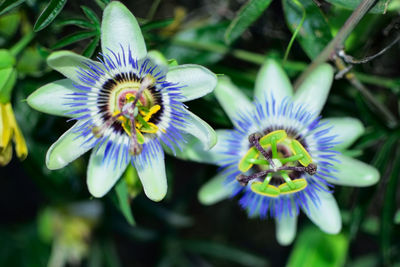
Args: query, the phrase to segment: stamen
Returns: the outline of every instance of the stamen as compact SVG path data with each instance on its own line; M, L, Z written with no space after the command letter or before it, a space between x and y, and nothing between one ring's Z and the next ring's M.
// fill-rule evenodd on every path
M316 174L317 170L317 165L313 164L311 157L301 143L295 139L287 138L287 133L283 130L278 130L269 133L261 138L261 133L254 133L250 135L248 140L252 146L243 157L239 163L239 169L242 173L235 178L242 186L246 186L250 181L264 177L263 181L259 180L252 182L250 189L255 193L271 197L277 197L281 194L290 194L304 190L307 186L307 180L303 178L291 180L288 172L306 172L310 175ZM278 142L282 142L282 146L289 146L292 154L285 158L281 158L278 149ZM248 171L254 164L262 165L264 170L248 175L243 174ZM278 187L270 184L270 180L279 178L283 181ZM259 158L260 152L265 159ZM271 152L264 150L269 147ZM265 170L265 165L270 168Z

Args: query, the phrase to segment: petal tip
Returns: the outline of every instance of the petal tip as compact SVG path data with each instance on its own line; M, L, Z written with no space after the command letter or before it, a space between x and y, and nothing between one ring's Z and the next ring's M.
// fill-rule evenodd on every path
M87 183L89 193L94 197L97 198L101 198L107 194L111 188L107 190L104 190L104 188L97 186L96 187L96 183Z
M144 190L147 197L151 200L155 202L159 202L163 200L165 197L167 193L167 186L163 187L159 190Z

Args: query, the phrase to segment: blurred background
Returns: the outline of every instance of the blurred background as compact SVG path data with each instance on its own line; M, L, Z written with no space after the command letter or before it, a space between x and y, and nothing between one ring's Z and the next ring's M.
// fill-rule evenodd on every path
M358 59L373 55L388 47L383 54L363 64L354 65L352 71L364 86L365 91L355 87L345 79L336 79L322 115L326 117L351 116L360 119L366 127L366 132L350 149L349 154L376 167L381 172L381 181L375 186L366 188L336 187L334 193L342 213L343 229L339 235L325 235L302 214L299 219L298 233L294 243L286 248L277 244L275 237L275 226L273 220L249 219L234 198L209 206L202 206L197 199L198 188L216 174L218 167L190 162L185 162L167 155L166 164L169 188L167 197L161 203L154 203L141 192L140 183L133 179L129 169L121 182L129 184L127 192L118 187L101 199L93 199L88 192L85 179L88 155L83 156L61 170L51 171L45 167L45 154L50 145L73 124L64 118L43 114L31 109L26 103L26 97L40 86L63 77L46 66L45 58L53 51L66 48L94 59L99 51L100 25L102 10L109 0L68 1L16 0L2 0L0 4L0 48L9 49L22 40L27 42L17 57L16 68L18 76L12 92L11 101L16 118L25 138L30 153L22 163L15 155L9 164L0 168L0 266L159 266L383 266L400 266L400 221L398 183L400 177L399 114L400 72L399 17L400 1L377 1L375 8L364 17L344 44L346 53ZM281 0L270 1L214 0L133 0L123 2L139 20L148 48L159 50L169 59L176 59L179 64L191 63L204 65L216 73L228 75L245 93L251 96L257 71L266 57L272 57L281 62L293 81L323 49L342 26L361 0ZM216 129L233 127L212 94L203 98L188 103L189 108ZM242 33L229 32L228 27L243 6L254 2L262 2L264 6L249 16ZM299 23L303 26L292 46L287 60L283 62L284 54ZM47 26L41 13L49 3L56 11ZM56 5L64 7L57 11Z

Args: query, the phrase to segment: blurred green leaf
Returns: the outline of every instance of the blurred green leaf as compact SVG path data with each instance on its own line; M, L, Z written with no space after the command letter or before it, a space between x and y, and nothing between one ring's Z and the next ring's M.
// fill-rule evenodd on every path
M34 47L29 47L22 51L22 54L19 59L16 66L17 69L20 74L27 74L31 75L36 76L40 75L43 72L46 65L44 58L40 55L39 50L38 48Z
M36 32L41 30L48 26L57 16L60 13L67 1L68 0L51 0L49 3L40 15L36 22L34 26L34 31Z
M108 3L110 3L111 0L95 0L96 4L102 9L104 9Z
M127 186L125 179L120 179L115 188L117 195L118 198L119 208L129 224L133 226L135 225L135 221L131 211L130 203L130 199Z
M224 56L225 50L223 53L195 49L199 46L205 46L212 47L216 44L225 48L224 40L223 36L227 27L227 23L216 23L218 24L205 25L185 30L176 34L167 48L162 51L167 58L175 58L180 64L191 63L201 64L205 65L214 63L220 60Z
M364 220L367 210L376 191L376 187L371 187L363 190L358 197L356 206L353 208L351 216L350 225L350 239L353 239L357 234L359 230L361 224ZM376 167L381 174L384 172L389 163L389 159L393 157L393 151L394 145L397 141L398 138L395 136L390 136L384 143L377 152L371 164Z
M348 266L355 267L374 267L379 266L379 260L377 255L375 254L367 254L369 255L364 255L358 258L357 258L348 265Z
M96 35L98 36L95 36L85 49L83 53L83 56L90 58L91 58L95 51L98 45L100 38L100 34Z
M12 67L8 68L0 69L0 103L4 104L10 101L10 97L17 78L17 71Z
M210 241L183 241L183 248L188 251L201 254L208 255L214 257L223 259L227 261L243 265L244 266L253 266L251 267L260 266L267 266L269 265L267 260L257 255L247 252L242 249L236 248L226 245Z
M98 28L100 28L100 24L101 24L99 19L93 10L86 6L82 5L81 7L84 13L89 20Z
M4 15L0 17L0 35L5 36L3 37L9 38L15 34L17 30L20 23L20 14L16 12L12 12L12 13ZM0 43L0 46L2 46L2 43Z
M394 223L396 224L400 224L400 210L397 210L394 217Z
M380 237L381 241L381 246L383 261L383 265L390 266L392 262L391 258L392 252L391 244L393 237L393 219L395 215L396 209L396 205L397 189L398 183L400 176L400 149L399 142L397 142L397 151L394 160L391 172L389 177L389 181L386 187L386 191L384 195L384 202L381 219L381 233Z
M2 248L0 252L0 266L5 266L9 267L14 266L22 267L41 266L46 266L50 251L50 247L39 239L36 222L29 222L21 225L5 228L3 225L0 229L0 245Z
M354 9L360 4L362 0L325 0L328 2L334 5L353 10ZM374 6L369 12L374 13L384 13L388 7L389 3L392 0L377 0Z
M79 31L81 32L77 32L63 38L51 47L53 48L51 49L58 49L66 46L79 41L92 37L97 35L97 32L93 31Z
M330 235L323 232L314 225L303 230L299 235L289 258L287 266L292 267L308 267L313 266L336 267L343 266L345 262L349 243L347 238L344 234Z
M88 258L88 262L87 266L89 267L93 267L104 266L103 263L103 257L100 245L96 242L90 248L90 253Z
M16 60L15 58L8 50L4 49L0 49L0 69L9 68L14 66L16 62Z
M297 39L302 48L309 58L313 59L322 51L332 38L331 31L326 19L319 8L315 4L312 0L298 0L304 7L306 15L303 25L297 35ZM290 30L294 32L301 21L303 16L303 10L291 0L282 0L284 9L285 18Z
M64 19L57 23L57 26L61 26L59 27L70 25L77 26L86 29L96 29L96 26L87 21L83 19Z
M119 267L121 266L115 246L112 240L106 240L106 241L101 243L102 253L105 259L105 263L104 266L113 267Z
M245 4L243 5L236 16L232 21L226 31L224 36L226 44L230 44L240 37L243 32L255 21L257 20L268 7L273 0L250 0Z
M40 239L45 242L50 244L54 236L53 221L52 215L53 217L52 211L50 208L46 208L39 213L38 220L38 234Z
M158 21L153 21L145 24L141 26L141 30L144 32L156 29L164 28L168 26L175 21L174 20L173 18L169 18L171 19L167 19Z
M12 9L16 7L26 1L24 0L5 0L1 2L0 7L0 16Z

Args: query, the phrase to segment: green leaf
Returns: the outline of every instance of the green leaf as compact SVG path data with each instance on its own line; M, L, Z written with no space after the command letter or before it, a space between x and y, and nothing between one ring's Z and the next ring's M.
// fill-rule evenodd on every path
M15 69L11 67L9 68L5 68L0 70L0 103L4 104L10 101L10 97L11 93L16 81L17 77L17 73Z
M174 19L172 18L170 18L168 19L156 21L153 21L145 24L141 26L141 30L144 32L156 29L164 28L168 26L174 22Z
M80 31L82 32L77 32L63 38L51 47L53 48L51 49L58 49L71 44L97 35L97 33L96 31L92 31L88 32L86 31Z
M257 20L268 7L273 0L249 0L246 4L242 6L237 15L231 23L225 33L225 43L230 44L236 40L253 22Z
M115 190L117 194L119 206L119 208L129 224L133 226L135 225L135 221L131 211L129 200L130 200L129 194L127 186L125 179L120 179L120 180L115 187Z
M19 73L33 75L39 75L43 72L46 65L44 58L40 55L39 50L35 47L28 47L22 51L22 53L17 63L16 68L18 72Z
M16 7L26 1L24 0L4 0L0 5L0 16L12 9Z
M210 241L183 241L183 248L188 251L220 258L226 261L233 262L239 264L243 266L267 266L268 264L267 260L257 255L247 252L242 249L235 248L230 246Z
M380 237L381 249L383 261L383 266L390 266L392 258L392 248L393 230L393 220L395 216L396 206L397 190L400 174L400 153L399 142L397 142L397 150L396 154L394 158L395 160L390 175L389 179L384 196L384 204L382 209L381 224L381 233Z
M326 0L326 2L328 2L334 5L348 9L354 10L352 9L354 9L360 4L362 0ZM389 5L390 0L380 0L376 2L374 6L369 12L372 13L381 13L381 14L385 13L385 12Z
M97 5L103 10L110 1L108 0L94 0Z
M324 233L315 227L314 226L307 228L300 233L289 258L287 266L290 267L306 267L313 266L336 267L340 267L344 265L349 243L347 237L343 234L331 235Z
M109 4L111 0L95 0L96 4L102 9L103 9L105 8L107 4Z
M86 29L96 29L96 26L87 21L83 19L66 19L57 23L57 26L61 27L69 25L72 25L80 27Z
M66 0L51 0L49 3L40 15L36 22L34 26L34 31L37 32L43 29L49 25L56 17L61 11L66 3L68 1Z
M99 35L92 39L92 40L89 44L85 49L83 53L83 56L90 58L94 53L98 45L100 39L100 35Z
M88 7L82 5L81 7L84 13L89 20L98 28L100 28L100 21L95 12Z
M303 49L310 59L313 59L322 51L332 38L331 31L326 19L319 8L310 0L299 0L295 1L302 4L306 14L305 20L297 35L297 39ZM287 24L291 31L294 32L299 24L302 20L304 11L293 0L283 0L284 13Z
M163 52L166 58L174 58L181 64L190 63L194 64L207 65L219 61L227 51L226 46L224 43L224 34L227 28L227 22L209 25L204 25L187 29L178 33L173 39L171 44ZM213 50L208 50L200 49L203 47L213 48ZM223 51L216 50L222 47ZM214 49L216 45L217 49ZM214 50L216 52L210 52Z
M21 18L20 13L16 12L12 12L12 13L4 15L0 17L0 35L1 35L7 38L7 39L13 36L16 32L21 21ZM1 42L0 46L3 46Z
M15 58L8 50L4 49L0 49L0 69L9 68L14 66L16 62L16 60Z

